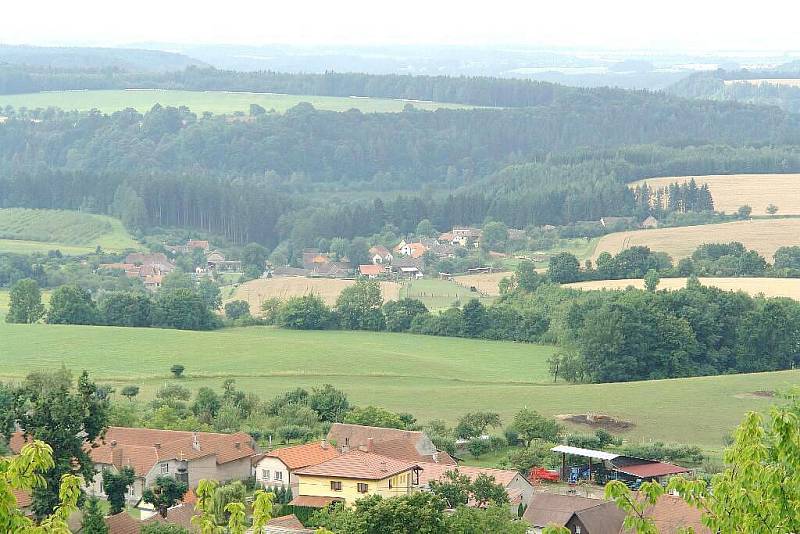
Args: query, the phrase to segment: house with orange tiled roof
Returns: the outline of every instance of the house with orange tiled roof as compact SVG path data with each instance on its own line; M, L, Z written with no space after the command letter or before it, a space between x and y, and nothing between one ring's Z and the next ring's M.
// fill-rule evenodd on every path
M264 487L290 487L295 495L298 491L296 477L292 474L300 469L321 463L339 455L339 451L325 440L317 442L294 446L279 448L257 456L253 458L253 466L257 483Z
M106 469L117 471L128 466L134 470L135 479L126 496L128 501L134 504L140 501L144 489L151 486L159 476L170 476L188 484L193 490L201 479L211 479L220 481L235 480L246 480L251 474L251 457L259 452L252 437L244 433L229 434L118 427L109 427L103 440L86 446L98 475L86 486L86 491L105 498L102 486L102 472ZM12 451L18 454L25 442L25 437L19 431L12 436L9 444Z
M415 491L419 484L420 468L416 463L391 458L368 451L352 450L332 459L313 466L306 467L295 472L298 482L297 494L290 503L291 505L321 508L338 501L350 507L360 498L372 495L379 495L386 498L407 495Z

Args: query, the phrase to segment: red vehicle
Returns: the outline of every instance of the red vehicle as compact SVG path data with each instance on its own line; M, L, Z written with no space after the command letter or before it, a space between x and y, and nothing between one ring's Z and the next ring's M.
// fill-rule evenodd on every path
M541 482L556 482L559 480L559 476L558 472L548 470L544 468L539 467L532 468L528 478L531 483L535 484Z

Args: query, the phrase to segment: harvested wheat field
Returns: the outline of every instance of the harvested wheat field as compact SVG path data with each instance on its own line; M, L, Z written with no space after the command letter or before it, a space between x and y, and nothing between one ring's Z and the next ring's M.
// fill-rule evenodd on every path
M713 198L716 210L734 214L741 205L750 205L753 215L767 215L766 206L773 204L778 207L777 215L800 215L800 174L737 174L735 175L718 175L696 176L694 178L698 185L707 183ZM678 177L666 177L641 180L630 184L634 186L646 182L649 187L663 187L673 183L683 183L689 181L693 176L682 176Z
M311 293L317 294L329 305L334 304L341 291L348 286L355 284L354 280L296 277L278 277L274 278L252 280L238 286L228 300L244 300L248 302L253 313L259 313L262 302L270 298L286 299ZM382 293L385 301L398 298L401 285L394 282L380 282Z
M510 278L514 273L510 271L504 271L502 272L457 276L453 277L454 282L466 288L474 287L482 294L489 296L499 296L499 282L504 278Z
M699 278L700 284L715 287L728 291L740 290L752 295L763 294L768 297L787 297L800 300L800 279L768 278ZM580 282L563 285L571 288L587 290L600 290L604 289L613 290L624 289L630 286L639 289L644 289L644 281L640 279L623 279L621 280L607 280ZM658 289L676 290L686 287L686 278L662 278L659 283Z
M627 248L641 245L649 247L653 250L666 252L675 260L690 256L697 247L706 243L725 243L736 241L743 243L747 248L757 250L767 261L772 262L775 251L782 246L800 245L800 217L790 219L759 219L718 224L619 232L606 235L600 239L593 255L594 262L602 251L615 254Z

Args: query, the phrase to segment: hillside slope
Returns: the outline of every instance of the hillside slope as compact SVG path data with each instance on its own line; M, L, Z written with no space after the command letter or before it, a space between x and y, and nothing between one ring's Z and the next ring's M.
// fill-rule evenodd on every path
M76 254L94 251L97 245L107 251L121 251L127 249L136 249L140 246L124 228L119 220L106 216L63 210L47 210L14 208L0 209L0 251L28 253L33 252L45 252L56 249L66 254Z

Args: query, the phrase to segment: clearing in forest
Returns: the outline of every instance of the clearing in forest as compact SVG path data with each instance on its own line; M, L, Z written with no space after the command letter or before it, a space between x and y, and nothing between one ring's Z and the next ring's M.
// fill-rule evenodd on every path
M232 114L239 112L248 115L251 103L259 105L268 111L284 112L302 102L306 102L321 110L342 111L357 109L363 112L401 112L408 103L421 110L434 110L442 108L460 109L473 107L460 104L364 97L341 97L244 92L164 90L156 89L57 91L8 95L0 95L0 107L11 106L15 108L25 107L31 109L55 107L67 110L87 111L95 109L105 113L111 113L128 108L133 108L143 113L149 110L156 104L175 107L185 106L198 115L207 112L218 114Z
M763 78L759 79L748 79L728 80L724 80L724 85L744 84L757 85L775 85L787 87L800 87L800 79L796 78Z
M800 300L800 279L742 277L738 278L710 278L698 278L701 284L718 288L728 291L743 291L754 296L762 293L768 297L787 297ZM644 289L644 281L640 279L623 279L619 280L603 280L572 283L563 286L586 290L600 290L604 289L613 290L624 289L630 286L639 289ZM662 278L659 283L658 289L676 290L686 287L687 278Z
M735 241L743 243L745 247L758 251L767 261L772 262L775 251L782 246L800 245L800 218L788 218L786 219L758 219L725 223L682 227L651 229L612 233L602 237L599 241L592 258L595 262L600 253L605 252L616 254L625 249L638 245L648 246L651 250L667 252L675 261L689 256L701 245L707 243L727 243Z
M713 198L716 210L734 214L741 205L750 205L753 215L767 215L766 207L772 204L778 207L777 215L800 215L800 174L735 174L727 175L687 176L652 178L631 183L631 187L645 182L652 188L664 187L676 182L682 184L694 178L699 186L707 183Z

